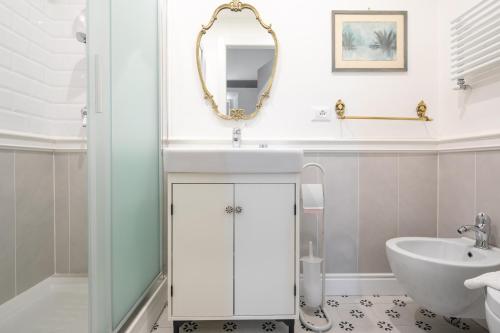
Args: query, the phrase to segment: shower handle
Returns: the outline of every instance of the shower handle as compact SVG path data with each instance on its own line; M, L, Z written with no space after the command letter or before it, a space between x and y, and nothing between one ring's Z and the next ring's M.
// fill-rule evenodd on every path
M98 54L94 54L94 89L95 97L94 95L95 105L95 112L98 113L102 113L101 96L101 85L100 64L100 58Z

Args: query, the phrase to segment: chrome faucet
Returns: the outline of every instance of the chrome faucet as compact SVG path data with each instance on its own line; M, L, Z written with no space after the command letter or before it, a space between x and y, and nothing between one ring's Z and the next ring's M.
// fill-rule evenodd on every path
M457 231L460 235L470 231L474 231L475 233L476 242L475 247L482 249L489 249L489 243L491 223L491 218L487 214L483 213L479 213L476 218L475 225L465 225L460 227Z
M234 128L232 134L232 144L233 148L240 148L241 146L242 136L242 132L240 128Z

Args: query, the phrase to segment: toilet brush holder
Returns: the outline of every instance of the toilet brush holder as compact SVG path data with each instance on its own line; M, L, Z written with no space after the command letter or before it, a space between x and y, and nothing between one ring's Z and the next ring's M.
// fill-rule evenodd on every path
M312 242L309 242L309 255L301 259L303 270L303 284L302 284L305 303L310 307L320 307L322 304L322 289L321 270L322 258L314 257L313 252L313 247Z

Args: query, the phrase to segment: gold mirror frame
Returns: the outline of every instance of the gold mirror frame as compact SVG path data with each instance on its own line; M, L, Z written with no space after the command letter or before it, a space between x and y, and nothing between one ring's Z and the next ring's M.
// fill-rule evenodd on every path
M278 42L277 37L270 24L269 25L263 22L257 9L251 5L237 0L233 0L228 4L224 4L218 7L214 12L211 19L207 25L202 25L202 28L198 35L196 49L197 68L199 77L204 93L204 98L209 101L211 107L214 113L219 117L226 120L249 120L255 118L262 108L264 100L269 97L276 71L278 56ZM275 45L274 59L271 74L264 91L259 97L255 111L250 114L246 114L244 109L232 109L229 111L229 115L221 113L217 105L213 96L208 89L203 75L200 51L202 38L214 24L218 17L219 13L225 10L229 10L233 12L241 12L246 9L252 11L257 21L273 38Z

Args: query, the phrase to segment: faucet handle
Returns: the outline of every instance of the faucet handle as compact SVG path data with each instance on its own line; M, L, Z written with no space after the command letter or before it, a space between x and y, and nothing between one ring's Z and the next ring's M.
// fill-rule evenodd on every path
M477 226L484 225L490 225L491 223L491 219L486 213L480 212L476 217L476 224Z

